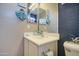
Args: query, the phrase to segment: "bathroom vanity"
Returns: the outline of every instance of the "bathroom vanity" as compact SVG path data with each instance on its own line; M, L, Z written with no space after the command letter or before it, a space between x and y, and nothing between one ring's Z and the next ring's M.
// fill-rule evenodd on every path
M35 33L31 32L28 32L24 33L24 55L27 56L42 56L46 55L47 52L52 52L47 55L52 55L57 56L58 55L57 52L58 54L57 49L58 49L57 46L57 42L59 39L59 34L57 33L51 33L43 32L43 34L41 35L36 35Z

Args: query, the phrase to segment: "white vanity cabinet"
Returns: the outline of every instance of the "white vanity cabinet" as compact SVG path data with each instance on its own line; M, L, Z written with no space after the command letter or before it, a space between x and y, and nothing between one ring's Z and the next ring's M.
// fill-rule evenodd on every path
M35 35L32 34L34 33L29 33L31 32L28 33L24 33L24 56L44 56L47 51L49 50L54 53L52 54L55 56L57 56L57 52L58 54L57 49L57 41L59 40L59 36L60 35L56 34L51 33L53 34L50 33L46 33L45 31L44 35L45 33L44 37L39 36Z

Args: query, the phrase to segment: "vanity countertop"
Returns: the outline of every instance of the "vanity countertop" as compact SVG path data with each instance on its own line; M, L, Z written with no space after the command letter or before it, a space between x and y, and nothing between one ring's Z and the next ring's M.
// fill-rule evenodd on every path
M39 46L44 44L48 43L59 40L59 34L57 33L53 33L43 32L43 36L39 35L36 35L32 32L25 32L24 34L24 38L31 41L32 42Z

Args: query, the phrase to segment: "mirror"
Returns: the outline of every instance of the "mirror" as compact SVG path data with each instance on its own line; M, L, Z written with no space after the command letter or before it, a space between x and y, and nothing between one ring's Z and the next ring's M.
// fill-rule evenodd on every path
M49 10L47 10L40 7L40 3L25 3L23 4L23 3L20 3L16 5L20 7L19 11L16 12L16 15L19 19L23 21L25 20L27 20L27 22L29 24L32 23L32 26L34 24L36 25L37 24L37 30L36 31L37 33L42 33L43 29L46 29L47 26L46 25L48 25L49 23L51 21L49 20L48 12ZM43 27L39 25L45 25L45 26L43 26ZM42 29L42 28L44 28ZM42 27L42 28L41 27Z
M16 15L19 19L23 21L26 20L27 20L28 23L37 23L38 19L37 21L38 17L38 13L39 15L39 24L44 25L50 24L49 23L48 10L45 10L41 8L40 9L40 5L38 9L38 5L40 3L17 3L17 6L21 7L20 8L17 12L16 10ZM39 9L39 14L38 12Z
M47 13L48 15L47 11L49 10L45 10L41 8L40 9L40 5L38 9L38 4L32 4L29 8L30 11L28 15L28 22L31 23L37 23L38 20L37 19L39 14L39 24L43 25L47 25L48 23L48 17ZM39 13L38 11L39 9Z

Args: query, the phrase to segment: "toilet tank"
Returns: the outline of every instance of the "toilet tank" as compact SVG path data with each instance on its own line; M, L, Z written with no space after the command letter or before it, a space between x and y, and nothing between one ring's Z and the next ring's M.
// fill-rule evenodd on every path
M68 41L64 42L65 55L68 56L79 56L79 43L75 43L71 41Z

